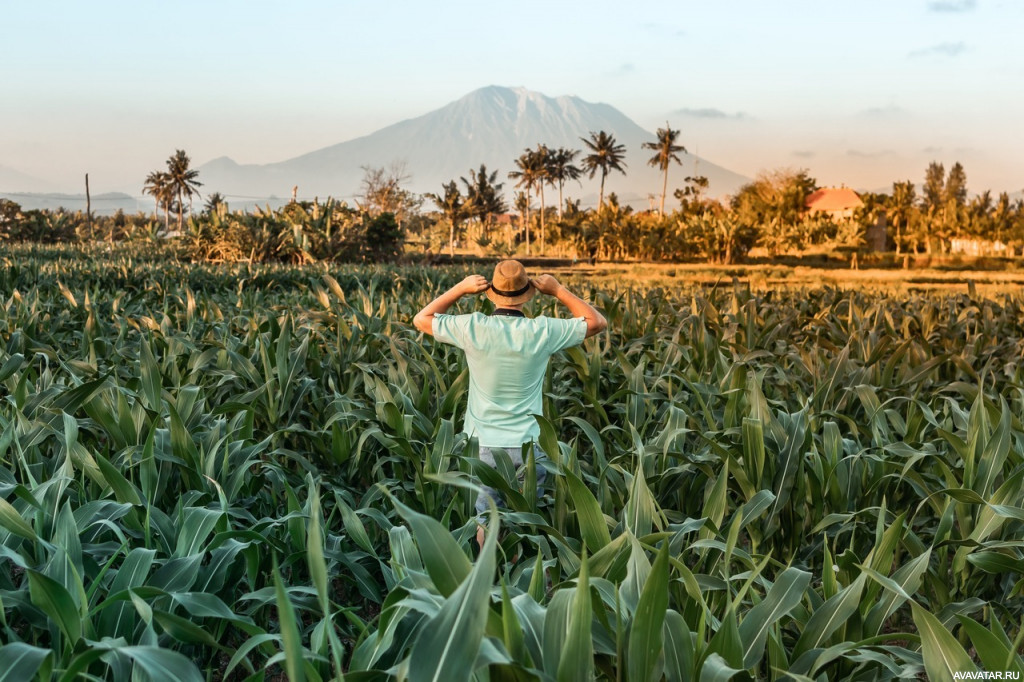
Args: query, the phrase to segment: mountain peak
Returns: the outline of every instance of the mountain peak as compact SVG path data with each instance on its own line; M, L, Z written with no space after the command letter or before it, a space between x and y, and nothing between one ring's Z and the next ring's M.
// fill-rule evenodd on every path
M239 166L239 164L231 158L227 156L220 156L207 162L204 166L208 168L212 167L225 168L234 168Z
M212 191L251 195L261 193L285 195L297 184L302 196L350 197L358 191L365 167L384 167L399 161L411 177L406 188L415 192L438 192L442 184L466 175L469 169L484 165L504 178L522 152L543 143L552 148L581 149L581 139L603 129L626 147L628 176L608 178L606 192L615 191L622 201L646 207L649 195L660 190L660 172L647 166L642 144L656 137L609 104L588 102L576 96L553 97L521 86L490 85L479 88L437 110L390 125L368 135L266 166L240 166L224 156L201 167L205 185ZM708 177L713 195L733 192L748 179L701 159L700 172ZM692 172L692 158L683 153L684 166L670 171L669 183L679 187L684 176ZM596 180L589 180L573 193L587 205L596 202Z

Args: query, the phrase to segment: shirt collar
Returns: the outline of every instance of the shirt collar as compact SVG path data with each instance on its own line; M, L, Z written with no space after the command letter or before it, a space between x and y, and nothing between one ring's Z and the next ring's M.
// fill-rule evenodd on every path
M520 310L513 309L507 308L497 308L490 314L493 316L521 317L525 317L525 314Z

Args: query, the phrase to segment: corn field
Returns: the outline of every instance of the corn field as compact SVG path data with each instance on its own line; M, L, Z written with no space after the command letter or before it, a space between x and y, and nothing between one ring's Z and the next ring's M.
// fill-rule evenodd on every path
M604 311L610 329L552 360L540 423L545 460L529 453L522 473L500 456L492 470L458 431L468 380L460 351L423 338L411 325L412 314L468 271L390 266L183 265L154 254L121 249L11 247L0 256L0 680L721 680L950 680L962 672L1024 673L1024 361L1024 300L1018 294L985 300L971 292L903 296L826 288L753 292L741 283L689 288L597 290L582 280L569 283ZM486 543L478 550L473 502L480 482L502 491L507 507L489 511ZM554 301L537 300L532 312L554 314ZM461 303L462 312L491 305L482 298Z

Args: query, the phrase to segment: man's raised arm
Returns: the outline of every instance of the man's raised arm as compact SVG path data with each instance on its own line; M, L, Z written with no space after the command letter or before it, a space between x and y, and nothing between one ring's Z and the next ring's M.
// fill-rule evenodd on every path
M434 315L443 314L459 299L463 296L483 292L488 288L489 284L484 276L478 275L471 275L436 298L416 314L413 320L414 325L418 330L433 336L433 325Z
M553 296L568 308L573 317L583 317L587 326L586 337L592 336L606 329L607 323L606 318L590 304L572 293L558 282L556 278L550 275L544 274L532 280L538 291Z

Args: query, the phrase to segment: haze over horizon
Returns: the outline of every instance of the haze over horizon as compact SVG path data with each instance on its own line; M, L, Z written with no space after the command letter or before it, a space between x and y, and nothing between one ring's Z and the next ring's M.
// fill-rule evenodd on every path
M45 181L55 191L82 191L82 175L88 171L93 192L140 192L146 172L159 168L174 149L186 149L196 167L222 155L244 164L277 162L358 137L441 107L492 83L610 104L651 132L669 122L688 150L745 176L781 167L807 168L820 184L884 190L897 180L921 181L929 161L964 164L970 191L1020 191L1024 186L1024 140L1018 131L1024 116L1024 52L1017 47L1015 33L1024 22L1024 4L981 0L910 0L898 5L870 0L855 7L796 0L782 7L743 0L708 3L639 0L626 12L613 2L497 5L457 2L430 6L407 2L350 5L326 2L180 2L173 15L153 6L101 0L87 5L66 0L5 6L7 32L0 48L5 90L0 124L0 167Z

